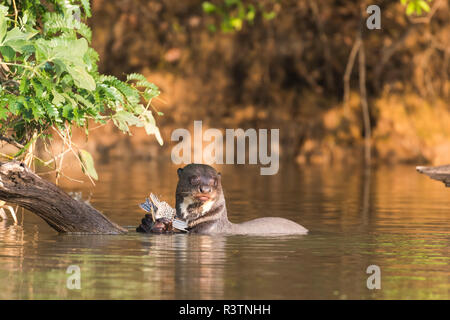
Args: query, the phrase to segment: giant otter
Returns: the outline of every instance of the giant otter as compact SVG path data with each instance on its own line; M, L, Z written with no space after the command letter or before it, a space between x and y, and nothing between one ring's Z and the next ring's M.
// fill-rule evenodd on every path
M177 170L179 179L176 191L176 217L186 221L190 232L196 233L213 234L238 234L251 235L286 234L306 234L309 230L294 222L283 218L269 217L256 219L238 224L228 221L226 206L221 183L221 175L215 169L210 166L201 164L190 164ZM151 232L151 224L150 217L148 215L143 220L137 230L141 232Z

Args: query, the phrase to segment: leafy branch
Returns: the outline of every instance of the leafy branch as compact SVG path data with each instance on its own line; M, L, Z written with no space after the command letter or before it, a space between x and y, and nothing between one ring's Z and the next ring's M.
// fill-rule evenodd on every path
M159 89L140 74L129 74L124 82L113 76L99 74L97 67L99 56L90 45L92 32L84 21L92 15L89 0L50 0L46 1L30 0L18 1L5 0L0 2L0 140L19 149L11 158L23 160L30 166L36 160L48 166L53 166L58 178L61 174L61 168L64 156L69 151L76 155L82 169L92 181L97 178L92 157L88 152L79 148L71 140L72 127L84 128L88 136L90 121L104 125L110 121L123 132L130 134L130 126L143 127L148 135L153 134L162 146L163 142L153 114L163 115L152 106L152 100L160 94ZM65 142L61 155L52 155L51 161L40 161L35 154L35 144L38 139L45 141L55 134Z

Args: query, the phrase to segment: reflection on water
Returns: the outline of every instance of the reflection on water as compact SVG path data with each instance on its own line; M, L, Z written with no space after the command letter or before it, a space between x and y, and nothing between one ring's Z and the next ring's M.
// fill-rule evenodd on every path
M29 212L24 213L22 225L15 226L9 221L0 221L0 299L72 299L81 298L104 299L116 298L135 299L297 299L426 298L449 299L449 231L450 189L416 173L412 167L379 168L366 171L355 168L301 167L283 163L277 176L260 176L258 167L223 166L218 168L222 173L230 220L237 222L263 216L282 216L299 222L312 232L306 236L266 237L183 235L144 235L135 233L134 229L144 213L136 206L151 190L173 205L177 178L175 166L155 162L126 164L119 162L98 166L100 180L95 188L85 184L62 184L66 190L81 191L86 199L91 195L91 203L115 221L129 228L129 234L118 236L90 236L58 235L42 221ZM367 290L365 269L372 263L381 267L381 290ZM70 265L80 265L82 290L68 290L66 269Z

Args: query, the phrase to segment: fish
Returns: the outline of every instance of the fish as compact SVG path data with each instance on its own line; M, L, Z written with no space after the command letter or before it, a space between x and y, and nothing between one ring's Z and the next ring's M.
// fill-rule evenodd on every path
M138 205L145 211L152 214L152 217L156 220L165 218L171 220L173 228L182 231L187 232L188 225L186 221L181 220L176 217L176 209L171 207L167 202L159 200L157 196L150 192L149 198L146 198L144 203Z

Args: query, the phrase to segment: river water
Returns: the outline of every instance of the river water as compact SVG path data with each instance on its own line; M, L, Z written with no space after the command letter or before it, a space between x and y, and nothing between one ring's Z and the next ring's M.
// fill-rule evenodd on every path
M272 176L260 176L258 166L220 166L230 221L237 222L264 216L278 216L294 220L310 230L309 235L274 237L186 235L144 235L133 232L144 212L137 206L151 190L173 206L177 177L176 166L155 162L111 163L97 165L100 179L96 186L65 182L61 185L65 190L80 192L94 206L116 222L130 229L129 234L116 236L59 235L29 211L19 215L19 225L15 226L11 220L0 222L0 299L373 299L450 299L449 237L450 191L441 184L415 172L414 166L380 167L368 171L353 167L302 167L287 163L281 164L279 174ZM372 264L380 267L381 289L368 289L366 269ZM71 264L80 267L81 289L68 289L66 271Z

